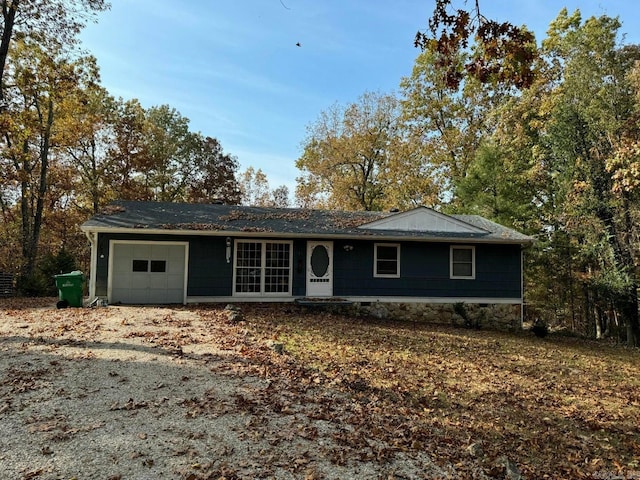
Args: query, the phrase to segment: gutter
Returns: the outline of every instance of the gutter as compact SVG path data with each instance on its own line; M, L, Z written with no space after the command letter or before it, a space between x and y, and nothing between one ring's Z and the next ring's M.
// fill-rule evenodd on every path
M123 227L92 227L82 226L81 230L86 233L97 233L152 235L197 236L257 238L300 239L322 239L345 240L353 241L358 240L410 241L415 241L437 243L441 242L465 244L472 243L530 245L536 240L528 237L519 240L515 239L460 237L413 236L393 235L386 235L375 232L364 232L360 234L318 233L314 232L292 233L269 231L214 230L179 230Z

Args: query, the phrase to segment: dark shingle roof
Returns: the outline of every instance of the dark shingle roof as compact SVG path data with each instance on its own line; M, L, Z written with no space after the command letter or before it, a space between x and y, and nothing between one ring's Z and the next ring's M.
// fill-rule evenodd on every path
M388 212L348 212L289 208L285 209L208 204L192 204L155 202L118 201L108 206L99 214L86 221L81 228L86 231L108 231L119 230L152 231L205 233L213 235L225 235L241 233L249 235L305 237L313 236L354 238L359 237L423 239L445 239L472 240L502 243L530 243L532 239L514 230L502 226L481 217L472 215L452 215L451 217L483 230L479 232L447 232L368 229L360 226L395 214Z

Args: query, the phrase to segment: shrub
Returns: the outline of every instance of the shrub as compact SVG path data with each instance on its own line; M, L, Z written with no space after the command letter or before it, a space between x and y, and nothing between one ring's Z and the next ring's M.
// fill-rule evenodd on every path
M537 320L531 328L531 330L535 335L535 336L539 338L543 338L547 336L549 332L549 328L547 324L545 322Z
M68 273L76 270L76 261L74 256L63 248L56 254L46 254L39 263L37 269L32 275L19 277L17 281L17 288L20 294L27 297L50 296L58 296L58 291L55 285L54 276L61 273Z

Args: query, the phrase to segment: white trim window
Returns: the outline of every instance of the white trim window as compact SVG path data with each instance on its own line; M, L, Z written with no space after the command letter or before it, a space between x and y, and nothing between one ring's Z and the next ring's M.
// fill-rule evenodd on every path
M234 272L233 277L234 295L254 296L259 295L292 295L292 267L293 249L291 241L274 241L236 240L234 252Z
M400 278L400 244L378 243L374 243L374 277L381 278Z
M475 259L475 246L450 246L450 279L466 279L471 280L475 279L476 272Z

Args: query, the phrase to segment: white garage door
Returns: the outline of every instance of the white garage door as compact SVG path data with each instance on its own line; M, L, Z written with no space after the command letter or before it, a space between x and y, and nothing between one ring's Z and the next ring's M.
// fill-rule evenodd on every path
M185 278L186 244L180 244L164 242L144 243L137 243L113 241L111 245L111 270L109 276L110 303L137 304L157 304L184 303L185 297Z

